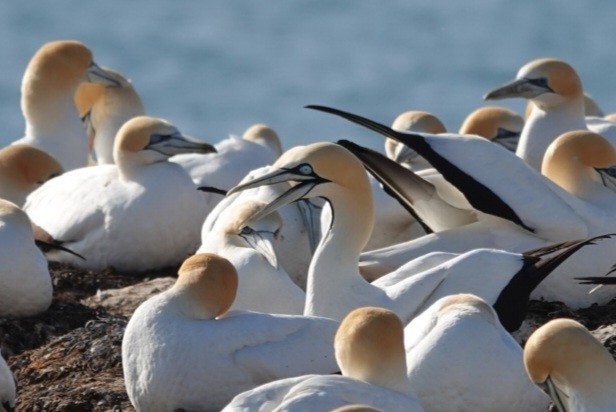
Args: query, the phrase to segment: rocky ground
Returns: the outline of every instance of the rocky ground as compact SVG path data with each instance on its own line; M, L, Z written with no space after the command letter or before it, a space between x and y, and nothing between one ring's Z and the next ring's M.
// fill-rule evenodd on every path
M52 264L51 269L55 291L51 308L41 316L24 319L0 319L0 347L18 381L18 394L17 411L133 411L123 385L121 360L121 342L124 329L132 311L146 298L173 285L176 268L148 274L148 278L135 274L121 274L111 270L100 273L75 269L67 266ZM607 305L574 311L557 302L531 302L528 318L518 338L523 342L532 330L550 319L561 317L573 318L588 326L612 353L616 355L616 299Z

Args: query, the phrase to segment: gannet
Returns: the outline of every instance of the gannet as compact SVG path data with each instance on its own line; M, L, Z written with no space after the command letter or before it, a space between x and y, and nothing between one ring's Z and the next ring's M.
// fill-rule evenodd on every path
M14 410L16 397L16 388L15 379L6 362L0 354L0 412L8 412Z
M405 327L404 336L409 383L422 406L428 411L486 411L493 410L517 412L522 411L545 412L550 399L529 381L524 370L522 348L501 325L492 307L476 296L468 294L458 294L441 298Z
M45 311L50 306L52 299L52 284L47 262L43 254L36 246L31 224L27 215L16 205L0 198L0 317L11 316L22 317L35 315Z
M359 403L386 411L420 411L424 410L415 398L407 377L403 336L403 324L394 313L381 308L365 307L350 312L341 323L336 334L334 343L336 360L342 372L342 376L311 375L277 381L237 395L223 411L325 411L351 404Z
M283 267L279 265L273 243L280 237L282 219L278 213L274 212L255 222L250 218L267 205L263 201L249 199L236 205L223 217L224 221L212 231L206 234L197 253L213 253L226 258L235 266L239 276L239 285L236 297L230 310L248 310L267 313L292 314L303 314L305 299L305 292L291 280Z
M569 167L584 171L584 175L562 172L573 180L571 186L581 188L571 194L551 180L551 176L543 176L506 150L483 139L471 136L449 136L397 132L388 127L357 115L321 106L310 106L315 109L335 114L362 125L386 136L399 139L415 149L435 166L444 178L459 189L479 215L479 222L431 235L371 254L367 259L383 261L389 267L398 267L409 260L433 251L461 252L476 248L493 247L519 252L557 242L564 242L616 231L614 215L613 191L603 186L607 174L599 175L595 168L603 168L616 163L616 152L608 142L601 144L598 149L585 149L589 153L575 155L586 160L574 163L562 161L554 169ZM605 303L613 297L613 291L600 291L589 295L590 286L580 287L573 278L585 275L595 275L607 273L613 264L613 243L607 240L591 250L581 251L538 288L533 296L565 302L570 307L584 307L594 303ZM584 146L598 144L597 138L588 138L583 130L574 139L566 138L566 146L555 143L556 147L565 146L556 151L571 154L571 149L564 149L573 143L580 151ZM556 161L546 155L546 162L552 163ZM469 151L475 153L474 157L466 156ZM476 163L475 158L483 159L482 163ZM581 138L585 143L574 143ZM555 159L562 157L551 155Z
M373 202L368 179L362 163L346 149L334 143L316 143L286 152L273 166L272 172L233 188L230 193L265 185L290 182L292 187L255 214L251 219L256 220L285 205L302 198L321 197L327 199L333 209L333 218L328 229L323 235L311 262L308 274L305 314L321 316L341 320L352 310L365 305L379 306L392 310L406 323L440 297L455 293L473 293L506 311L499 310L499 316L508 329L515 330L523 318L528 295L545 276L575 250L569 248L544 263L528 256L490 249L474 250L459 256L447 254L440 264L425 271L418 271L414 261L370 284L361 277L358 266L359 256L370 235L374 221ZM578 249L588 242L576 245ZM511 305L502 305L506 301Z
M614 410L616 403L614 388L616 384L616 365L612 356L590 333L584 326L571 319L555 319L538 328L529 338L524 349L524 362L529 378L548 392L559 412L609 412Z
M255 124L247 129L241 138L233 135L215 144L217 153L209 155L198 155L194 154L188 155L174 156L171 161L179 164L187 170L197 185L202 186L208 186L224 190L228 190L235 185L249 172L254 169L271 164L279 157L282 151L280 140L277 133L267 125L261 124Z
M276 315L240 311L226 312L233 302L238 284L237 272L228 260L213 254L200 254L189 257L180 267L176 284L168 290L146 301L135 311L126 328L122 344L122 361L127 392L132 403L138 411L173 410L181 409L194 411L219 410L239 393L274 380L312 373L332 373L338 370L334 357L333 343L338 323L330 319L287 315Z
M544 153L551 142L564 132L575 130L585 130L588 126L584 114L584 98L581 80L573 67L561 60L549 58L535 60L528 63L519 70L515 80L486 94L483 99L489 100L516 97L522 97L531 100L534 104L532 112L526 121L519 142L516 154L524 159L529 165L537 170L541 170ZM599 133L610 139L611 143L616 143L616 125L606 121L593 126L592 130Z
M58 160L65 170L86 166L88 157L88 142L86 133L75 108L74 97L78 87L83 82L90 82L105 85L117 85L117 81L106 74L92 59L92 52L82 43L75 41L55 41L44 44L30 60L23 77L21 91L21 108L26 121L25 136L13 143L29 144L44 150Z
M461 134L469 134L478 135L501 145L510 150L515 152L524 124L524 119L514 111L500 106L488 106L477 109L468 115L461 126L459 132Z
M295 284L305 290L308 269L312 255L320 239L320 205L311 202L309 203L300 201L283 207L278 210L282 221L282 226L279 235L280 239L276 247L278 263L288 274ZM201 234L202 239L208 238L210 232L219 232L223 230L223 226L227 220L226 216L247 200L258 200L267 202L283 193L290 188L288 183L282 183L278 185L260 187L228 195L221 200L208 215L203 224ZM240 183L245 183L271 172L271 166L264 166L248 173Z
M51 156L47 153L33 146L22 144L14 144L6 147L0 150L0 198L10 201L20 206L24 203L27 195L50 179L59 175L63 172L62 166Z
M145 114L142 102L129 80L116 71L108 68L101 68L108 78L112 79L116 82L115 86L110 84L105 85L89 83L82 83L77 90L74 99L79 114L85 124L88 135L90 154L96 164L114 164L113 155L114 140L118 131L127 120Z
M48 254L49 259L69 262L80 267L99 270L111 266L119 270L140 271L177 264L197 248L199 241L199 228L207 212L204 199L185 171L177 165L166 161L173 154L193 151L207 153L214 150L211 145L186 138L172 125L164 120L148 117L136 117L125 123L118 133L114 148L115 165L103 165L78 169L64 174L52 180L29 195L24 208L34 223L65 246L85 257L85 261L69 255Z

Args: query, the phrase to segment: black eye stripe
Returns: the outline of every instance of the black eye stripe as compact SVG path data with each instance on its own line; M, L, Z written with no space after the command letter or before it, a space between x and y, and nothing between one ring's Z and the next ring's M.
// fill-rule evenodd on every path
M247 226L243 227L240 233L246 235L251 234L255 231L251 228L252 227Z
M171 134L165 135L157 134L153 134L151 135L150 136L150 144L154 144L162 142L168 140L169 140L174 136Z
M503 138L508 137L512 137L519 136L520 133L515 132L502 128L499 127L497 130L497 134L496 137Z
M548 79L545 77L540 77L538 78L528 79L528 80L530 83L539 87L546 88L550 90L552 90L549 86Z

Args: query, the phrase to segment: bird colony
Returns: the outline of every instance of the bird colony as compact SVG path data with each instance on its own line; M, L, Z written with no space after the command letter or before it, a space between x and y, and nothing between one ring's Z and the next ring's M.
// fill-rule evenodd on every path
M121 354L124 390L137 411L507 411L544 412L553 404L559 412L616 411L616 362L599 341L580 323L563 317L531 328L522 340L518 331L527 326L529 300L559 301L573 309L606 304L616 296L614 269L616 260L616 124L585 94L576 71L564 61L545 57L522 66L513 80L485 94L485 101L519 97L529 100L525 117L499 106L484 106L469 114L456 133L449 132L435 114L403 108L390 126L342 109L310 104L309 108L366 127L385 144L381 152L344 140L286 148L275 130L261 123L214 144L185 135L170 120L149 116L135 88L123 74L95 63L93 51L79 41L55 41L42 45L26 67L21 86L21 103L26 134L0 151L0 319L19 319L44 315L56 297L49 266L52 261L105 276L110 272L148 274L170 266L177 275L169 284L137 302L123 331ZM20 369L12 356L0 357L0 411L12 411L26 400L20 393ZM65 367L60 361L49 369Z

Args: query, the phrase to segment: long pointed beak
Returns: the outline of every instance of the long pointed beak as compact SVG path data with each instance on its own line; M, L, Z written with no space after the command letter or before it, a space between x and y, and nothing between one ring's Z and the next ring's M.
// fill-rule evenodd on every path
M311 252L314 253L320 241L321 236L320 215L322 207L311 202L311 199L300 199L296 204L300 213L304 227L307 232L310 246Z
M86 72L86 77L88 82L100 84L104 86L108 86L119 87L120 85L119 81L118 81L112 77L103 69L94 62L93 61Z
M201 154L216 153L217 151L213 145L200 141L194 138L179 134L174 134L171 138L166 140L155 143L151 143L147 148L158 152L167 156L171 156L179 154L190 153L197 153Z
M563 400L569 398L561 389L556 386L549 375L545 382L537 384L552 400L556 409L560 412L568 412L568 403Z
M255 250L260 254L278 271L278 263L276 254L273 243L274 241L274 233L267 231L253 231L249 233L241 233L240 236Z
M242 184L240 184L232 188L227 192L227 196L239 192L243 191L248 189L255 188L262 186L271 185L284 182L288 182L294 180L298 180L302 177L289 170L285 169L276 169L264 175L254 179Z
M251 220L258 220L272 212L279 209L284 206L304 198L314 187L323 182L318 180L308 180L300 183L292 187L267 205L253 216L251 216Z
M554 92L546 85L541 85L531 79L522 78L510 82L502 86L492 90L485 94L483 98L485 100L496 100L519 97L531 99L547 92Z

